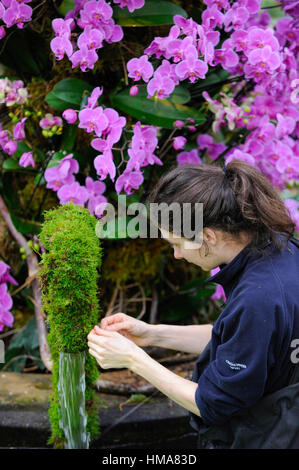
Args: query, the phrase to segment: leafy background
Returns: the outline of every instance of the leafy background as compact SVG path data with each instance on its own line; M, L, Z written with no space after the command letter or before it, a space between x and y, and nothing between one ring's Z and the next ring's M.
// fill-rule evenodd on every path
M173 121L193 118L198 127L196 135L186 131L188 142L186 151L195 147L198 133L205 133L210 128L213 118L204 108L204 101L201 94L205 89L214 97L229 81L229 73L217 66L197 83L178 86L170 98L162 101L148 98L144 87L135 98L130 97L127 74L125 64L133 57L139 57L154 37L167 35L175 13L199 21L206 4L185 0L168 1L148 0L143 8L130 13L125 9L114 7L114 20L124 28L124 38L120 43L108 44L100 51L99 59L93 70L83 73L78 68L74 69L66 58L58 62L54 58L49 45L53 35L51 21L59 15L63 16L74 6L71 0L32 3L34 8L34 19L22 29L13 28L0 45L1 75L12 79L21 79L26 84L30 97L27 103L12 110L16 118L27 112L30 118L26 124L27 142L19 143L17 152L11 156L1 154L0 159L0 192L6 203L16 229L29 240L36 240L43 220L43 211L59 205L56 194L45 187L44 170L54 165L71 151L81 166L76 180L83 184L86 176L97 177L92 163L97 153L89 145L89 136L75 126L64 124L61 135L56 134L48 139L43 136L38 126L39 118L49 112L58 116L69 107L79 109L85 104L88 93L96 86L104 86L104 92L100 99L100 104L114 108L127 119L127 127L139 120L144 124L159 126L159 149L164 151L163 166L153 165L144 169L144 184L128 198L126 202L143 202L147 191L174 162L176 154L169 142L173 129ZM123 232L102 241L104 255L99 289L103 311L108 309L115 294L119 294L119 303L115 302L116 311L123 311L147 321L165 323L204 323L215 320L221 309L221 302L210 299L215 287L205 285L206 274L181 260L174 261L171 248L161 240L147 240L123 238ZM6 363L0 365L5 370L42 372L44 368L39 355L37 332L31 290L29 285L12 293L14 304L13 310L15 321L13 330L6 329L2 336L6 345ZM12 267L11 273L22 287L28 276L26 260L21 259L18 247L0 217L0 258ZM42 163L39 168L23 167L18 166L18 158L32 147ZM7 108L1 105L0 110L2 127L10 126L12 121ZM105 195L110 203L116 200L114 185L107 178ZM244 130L240 129L232 135L235 143L242 142L244 138ZM273 23L284 14L278 7L270 11ZM121 154L115 152L115 165L122 165ZM140 299L142 295L146 300L145 309ZM262 3L267 7L273 1ZM220 141L222 136L220 131L217 136Z

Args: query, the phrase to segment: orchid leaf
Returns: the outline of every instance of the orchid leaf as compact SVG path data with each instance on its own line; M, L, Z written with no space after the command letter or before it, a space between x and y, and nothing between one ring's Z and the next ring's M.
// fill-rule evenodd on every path
M187 90L182 91L182 87L178 87L179 91L176 89L172 95L168 99L162 100L154 98L147 98L147 92L145 88L140 88L138 95L134 97L130 97L129 90L124 90L117 94L112 94L111 97L112 105L116 108L130 115L144 123L159 126L170 129L172 129L175 121L178 120L186 121L188 118L192 118L196 124L200 124L204 122L205 119L203 114L194 108L186 106L180 103L184 102L183 95Z
M75 4L74 0L63 0L59 7L58 6L57 11L63 16L64 16L70 11L74 9L75 5Z
M8 157L10 158L5 159L3 163L2 170L7 172L8 171L12 171L36 173L36 169L35 171L31 166L25 167L19 165L18 161L12 158L12 157Z
M51 91L47 94L45 99L48 104L56 110L63 111L68 108L80 109L80 107L84 94L91 92L93 88L90 84L82 80L75 78L67 78L57 83Z
M170 25L174 24L173 17L176 15L180 15L187 19L187 13L179 6L174 3L166 1L154 1L146 0L145 4L141 9L137 9L130 13L127 8L113 7L114 13L113 17L116 23L122 26L129 27L138 27L164 25Z
M61 147L64 151L71 152L72 151L75 145L77 134L77 126L71 125L65 125L64 127L64 131L62 136L62 140Z
M10 33L9 40L5 39L1 44L0 57L0 62L15 72L15 74L21 77L27 74L29 77L38 76L46 70L49 65L49 60L48 47L42 36L33 31L28 28L20 29L16 28L13 32L13 34Z

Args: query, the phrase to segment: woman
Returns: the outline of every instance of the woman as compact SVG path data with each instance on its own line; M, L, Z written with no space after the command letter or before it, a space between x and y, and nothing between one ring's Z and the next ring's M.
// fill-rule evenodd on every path
M148 199L149 203L191 203L193 221L195 216L195 203L203 203L202 245L194 244L190 250L190 239L177 238L172 219L167 229L158 221L161 234L174 248L174 257L193 263L207 272L219 266L219 271L206 281L221 284L226 296L226 305L214 325L150 325L121 313L106 317L88 336L89 352L95 357L102 368L127 368L143 377L171 399L189 411L192 425L199 433L198 447L222 448L288 448L299 445L299 383L298 369L293 349L299 336L299 249L293 236L295 227L286 210L283 202L265 177L257 170L245 162L233 160L223 169L214 165L183 165L172 170L160 179ZM159 346L200 355L191 381L176 375L151 358L141 347L150 345Z

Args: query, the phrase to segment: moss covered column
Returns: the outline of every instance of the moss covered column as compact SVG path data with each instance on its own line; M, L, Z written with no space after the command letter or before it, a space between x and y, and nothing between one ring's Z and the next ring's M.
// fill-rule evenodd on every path
M52 378L53 388L49 409L49 415L52 433L49 442L56 448L66 447L67 436L62 427L62 398L59 392L61 388L59 376L59 357L64 353L85 353L85 397L86 429L91 441L99 434L98 411L98 402L95 395L95 383L98 377L98 367L94 358L88 353L87 336L91 329L98 323L102 311L99 304L98 293L98 283L102 258L102 249L95 230L97 219L89 213L88 209L69 203L44 212L44 221L39 238L43 244L46 251L42 256L40 272L40 278L42 298L42 308L47 317L47 321L49 328L48 341L53 362Z

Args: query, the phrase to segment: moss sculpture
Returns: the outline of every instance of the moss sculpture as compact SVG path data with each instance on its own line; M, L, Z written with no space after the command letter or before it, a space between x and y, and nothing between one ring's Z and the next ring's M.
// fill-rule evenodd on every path
M98 409L99 404L95 394L95 383L99 374L97 364L94 358L88 353L87 336L91 329L97 324L102 313L98 297L98 290L99 269L102 263L102 250L99 239L96 235L95 228L97 219L89 213L88 209L69 203L44 212L44 220L39 237L46 250L40 263L41 267L39 275L41 286L42 308L47 317L47 321L49 328L48 340L53 364L52 376L53 392L50 399L49 414L51 426L51 435L48 443L53 444L55 448L64 448L66 440L66 436L60 426L61 413L58 388L59 368L59 353L74 353L85 352L85 395L86 429L90 436L90 442L99 434Z

